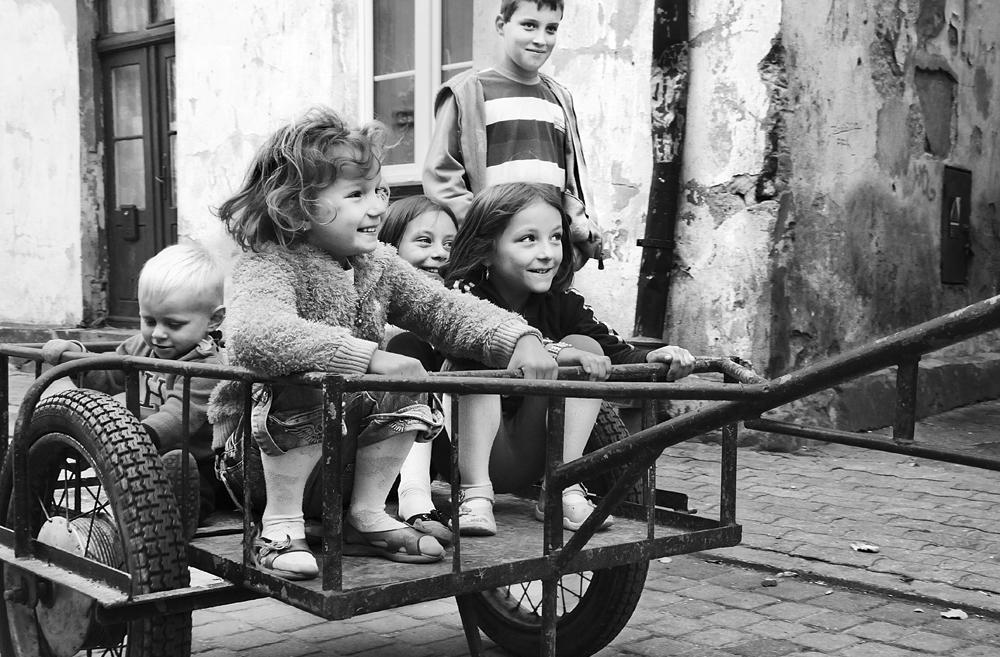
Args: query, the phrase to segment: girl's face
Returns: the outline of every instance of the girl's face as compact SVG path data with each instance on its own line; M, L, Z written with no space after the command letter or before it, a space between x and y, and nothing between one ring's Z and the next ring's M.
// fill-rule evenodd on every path
M405 260L416 267L435 275L439 274L439 268L447 262L457 230L453 221L446 213L439 211L428 211L417 216L407 224L398 244L398 254Z
M550 289L562 260L562 217L560 211L541 200L532 203L511 217L506 228L497 239L492 257L489 263L489 277L500 293L511 305L512 309L520 309L531 293L545 293Z
M336 258L344 258L373 251L378 244L377 235L387 208L388 195L379 175L372 178L341 176L318 194L316 202L316 218L311 220L307 240Z

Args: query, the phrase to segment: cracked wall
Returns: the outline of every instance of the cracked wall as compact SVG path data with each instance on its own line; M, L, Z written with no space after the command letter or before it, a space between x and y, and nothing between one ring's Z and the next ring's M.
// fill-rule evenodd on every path
M769 3L749 12L743 3L716 3L717 14L707 13L705 3L693 3L697 23L687 141L685 167L687 197L682 212L678 268L671 298L668 337L708 353L741 353L769 375L778 374L997 293L1000 244L996 210L1000 188L1000 122L988 114L997 99L997 43L1000 38L1000 17L987 0L826 0L814 3ZM972 255L967 286L940 283L940 212L942 173L945 164L972 170ZM988 336L952 349L953 354L996 348L997 337ZM780 27L769 19L780 15Z

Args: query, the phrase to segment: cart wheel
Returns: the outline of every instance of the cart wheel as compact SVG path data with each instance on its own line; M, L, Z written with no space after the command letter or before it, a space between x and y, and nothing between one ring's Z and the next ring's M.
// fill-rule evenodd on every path
M188 586L189 580L180 517L160 460L145 430L123 406L103 393L81 389L61 392L40 402L24 439L28 448L29 502L27 521L31 535L37 540L124 571L132 577L132 595ZM0 607L0 652L6 656L70 657L77 654L140 657L173 657L191 654L191 612L128 621L113 625L100 624L94 616L98 605L91 597L1 563L5 601ZM12 469L9 452L0 475L0 509L6 510L5 525L13 528L15 519L12 490Z
M611 568L564 575L560 580L557 595L557 654L566 657L589 656L599 651L612 641L629 621L642 593L649 565L648 560ZM540 654L542 627L542 581L530 581L459 597L458 603L473 613L480 628L501 647L515 655L533 657ZM588 450L593 450L620 440L630 434L611 405L605 401L588 444ZM592 492L602 495L615 480L616 471L611 472L585 483ZM628 497L629 501L641 502L641 486L638 482Z

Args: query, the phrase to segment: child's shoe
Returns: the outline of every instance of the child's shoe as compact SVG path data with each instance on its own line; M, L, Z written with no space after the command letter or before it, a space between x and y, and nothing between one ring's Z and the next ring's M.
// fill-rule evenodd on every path
M436 509L433 509L426 513L417 514L401 520L420 532L434 537L443 547L447 548L453 541L453 533L449 526L449 519Z
M460 499L459 514L459 533L463 536L495 536L497 532L496 520L493 513L494 495L493 489L491 484L476 486L462 487Z
M259 529L254 541L251 551L255 566L263 572L290 580L307 580L315 578L318 574L318 567L315 557L310 550L305 539L292 539L287 536L282 540L272 540L262 537ZM275 563L278 559L284 557L279 565Z
M591 514L596 507L588 498L586 489L580 484L573 484L562 491L563 526L565 530L577 531ZM543 487L539 500L534 509L534 517L540 521L544 521L545 488ZM598 530L608 529L614 522L614 517L610 515L599 525Z
M199 516L201 499L200 492L200 476L196 460L190 452L186 453L188 466L187 478L183 478L183 463L185 454L183 450L177 449L169 451L162 455L161 459L180 513L185 541L189 541L196 533L199 523Z

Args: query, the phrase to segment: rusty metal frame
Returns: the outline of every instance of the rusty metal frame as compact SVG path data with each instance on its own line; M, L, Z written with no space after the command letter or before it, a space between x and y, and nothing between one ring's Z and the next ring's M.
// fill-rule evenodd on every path
M518 563L516 573L495 568L461 569L461 539L457 539L452 573L380 588L376 597L342 590L339 473L323 472L328 499L324 499L322 592L298 590L293 584L249 568L247 562L219 567L215 573L239 584L202 591L182 589L110 603L103 615L120 619L170 609L192 609L219 604L229 596L246 598L266 594L328 618L345 618L361 613L441 597L441 593L459 596L517 581L536 579L544 581L543 646L546 654L555 654L554 584L561 574L737 543L741 535L735 516L736 423L820 439L995 469L995 461L912 446L912 430L916 366L921 355L1000 327L1000 297L994 297L769 381L732 359L699 360L698 371L722 372L725 381L663 382L663 365L616 366L609 382L589 382L581 368L561 368L559 381L522 381L512 372L451 373L418 379L369 375L343 376L315 373L277 379L264 378L246 369L121 356L72 355L69 361L41 374L24 397L15 427L12 455L15 472L13 545L0 531L0 546L13 549L13 565L38 557L24 521L26 462L21 436L45 387L57 378L91 369L152 370L238 381L248 384L260 381L322 386L328 400L336 402L345 393L358 390L428 391L457 394L530 394L561 398L696 399L715 401L701 409L644 428L623 441L602 448L570 463L558 463L558 439L550 435L547 486L554 491L615 466L626 472L599 503L593 515L564 545L554 521L544 523L545 549L539 558ZM649 471L664 448L723 426L719 521L648 507L642 511L650 524L648 540L605 548L584 549L596 528L635 481L650 481ZM760 418L761 413L856 377L893 366L899 366L898 436L891 442L833 430L802 427ZM324 457L335 457L340 443L341 420L339 403L328 403L324 421ZM0 344L0 363L6 365L10 356L38 360L37 348ZM656 519L690 529L687 534L656 538L653 531ZM551 405L556 436L563 410L561 399ZM0 386L0 404L5 410L9 388L5 377ZM7 422L0 426L0 448L7 447ZM192 564L203 568L194 549Z

